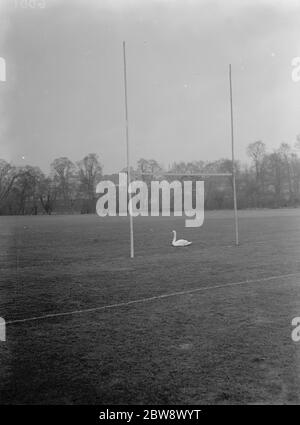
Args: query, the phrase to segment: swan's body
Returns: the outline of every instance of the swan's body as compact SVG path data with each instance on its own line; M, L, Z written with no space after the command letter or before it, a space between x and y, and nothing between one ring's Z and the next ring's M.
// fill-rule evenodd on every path
M176 232L177 231L173 230L173 236L172 245L175 247L181 247L188 246L192 244L193 243L186 240L182 239L176 240Z

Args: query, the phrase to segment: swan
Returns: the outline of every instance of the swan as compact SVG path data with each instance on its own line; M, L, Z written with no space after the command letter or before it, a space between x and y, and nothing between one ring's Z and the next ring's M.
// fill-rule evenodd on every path
M171 231L173 232L173 236L172 245L175 247L182 247L187 246L192 244L193 243L183 239L180 239L176 241L176 232L175 230Z

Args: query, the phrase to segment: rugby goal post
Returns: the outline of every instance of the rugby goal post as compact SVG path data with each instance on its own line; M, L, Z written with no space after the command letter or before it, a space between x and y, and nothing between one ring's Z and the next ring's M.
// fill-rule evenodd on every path
M237 209L236 180L235 160L234 143L234 131L233 108L232 83L232 75L231 64L229 64L229 84L230 106L231 139L231 149L232 171L231 173L190 173L192 174L181 173L163 172L159 174L166 176L168 175L177 176L199 176L203 177L216 176L231 176L233 181L233 198L235 241L237 247L239 243L238 214ZM131 182L130 148L129 143L129 133L128 110L127 78L126 48L126 44L123 40L123 61L124 83L124 94L125 116L126 151L127 176L128 177L127 181L128 189ZM133 217L129 212L130 247L130 258L134 258L134 238ZM144 175L154 175L154 173L140 173Z

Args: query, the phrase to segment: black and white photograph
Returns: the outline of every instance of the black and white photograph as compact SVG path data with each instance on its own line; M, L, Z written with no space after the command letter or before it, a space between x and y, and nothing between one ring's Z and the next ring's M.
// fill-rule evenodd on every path
M94 410L87 423L109 421L124 423L180 421L201 423L213 409L246 409L250 412L263 405L300 405L300 0L0 0L0 411L11 406L91 406Z

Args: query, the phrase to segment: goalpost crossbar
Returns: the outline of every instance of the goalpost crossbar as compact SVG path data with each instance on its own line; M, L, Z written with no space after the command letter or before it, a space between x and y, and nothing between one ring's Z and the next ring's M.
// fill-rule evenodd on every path
M143 175L156 176L154 175L161 176L188 176L186 177L190 176L192 177L197 176L201 177L210 176L217 176L215 177L222 176L231 176L234 174L232 173L209 173L205 172L201 173L184 173L168 172L164 172L142 173L136 172L135 174L143 176Z

